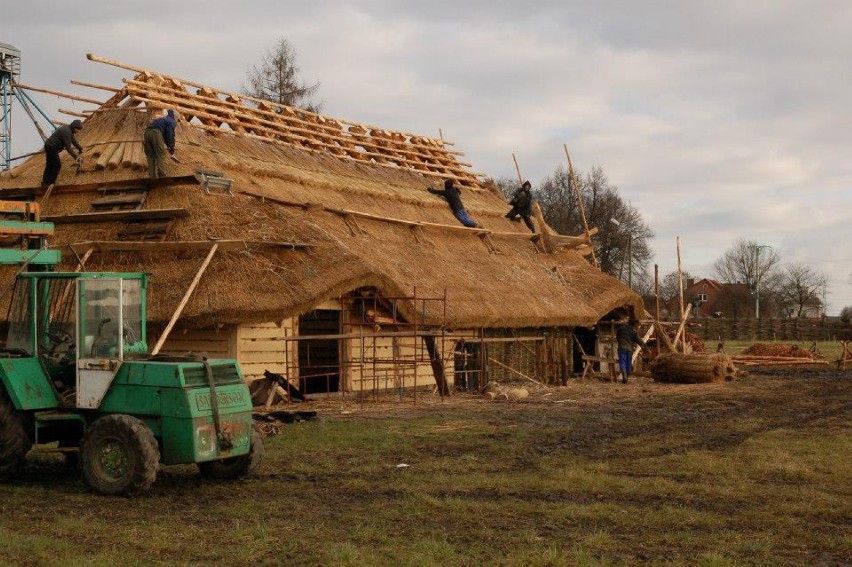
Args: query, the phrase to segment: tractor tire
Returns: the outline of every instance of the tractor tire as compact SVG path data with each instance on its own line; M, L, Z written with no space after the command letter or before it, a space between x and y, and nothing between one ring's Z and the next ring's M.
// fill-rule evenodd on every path
M27 431L27 421L23 414L15 409L12 402L4 388L0 385L0 479L12 477L17 473L24 463L26 455L32 446L32 442Z
M136 493L149 489L156 479L160 457L158 444L151 430L138 418L122 414L113 414L101 418L94 422L85 433L80 451L80 461L84 480L93 490L106 495L123 495Z
M251 435L251 441L249 453L245 455L217 460L202 462L197 464L202 477L221 480L228 480L237 478L253 472L259 467L263 459L264 449L262 438L258 431L253 428Z

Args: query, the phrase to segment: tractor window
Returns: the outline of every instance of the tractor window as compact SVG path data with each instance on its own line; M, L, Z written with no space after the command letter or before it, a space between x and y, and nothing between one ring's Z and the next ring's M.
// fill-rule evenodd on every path
M30 286L28 281L18 280L15 286L10 304L8 319L8 333L6 343L6 349L20 349L31 356L33 348L32 323L32 313L30 309Z
M119 341L120 317L120 291L121 281L116 279L79 280L82 321L80 325L83 349L80 354L81 358L119 358L121 354Z
M141 280L123 280L122 287L123 330L124 348L127 351L138 353L147 351L147 346L144 342L143 324Z
M39 336L39 353L47 356L53 364L68 364L75 359L76 326L75 299L74 295L75 279L64 279L44 278L37 281L37 329Z

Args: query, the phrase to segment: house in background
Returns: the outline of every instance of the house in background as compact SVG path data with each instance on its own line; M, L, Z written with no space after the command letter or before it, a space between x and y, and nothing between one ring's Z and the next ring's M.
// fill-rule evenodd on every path
M487 378L522 375L552 382L580 369L575 344L591 355L606 347L599 331L630 314L641 314L642 301L635 292L588 263L588 238L554 234L539 218L536 237L506 218L506 201L495 187L461 160L463 154L446 140L387 130L228 93L193 82L89 56L132 72L117 88L88 85L109 92L109 99L90 112L79 113L86 120L78 138L86 149L84 167L77 173L66 154L56 187L42 203L43 219L57 225L52 244L64 250L62 270L147 271L151 346L163 353L206 352L211 356L237 358L248 381L262 378L266 371L281 374L303 392L336 394L416 391L420 387L481 386ZM147 123L165 109L178 110L177 163L168 163L167 178L148 180L141 139ZM44 200L40 185L45 156L36 155L0 177L0 199ZM461 227L443 199L426 191L449 177L460 186L466 209L482 228Z

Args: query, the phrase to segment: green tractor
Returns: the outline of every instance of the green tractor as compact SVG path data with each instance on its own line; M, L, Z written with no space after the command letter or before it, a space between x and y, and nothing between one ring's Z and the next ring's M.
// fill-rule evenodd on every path
M85 483L102 494L130 494L148 489L155 480L159 465L196 463L202 475L220 479L236 478L252 471L259 464L263 451L262 439L253 426L251 397L236 360L210 360L205 357L148 356L146 340L146 274L137 273L104 273L31 271L17 273L9 304L7 340L0 350L0 477L11 477L20 469L33 445L40 451L58 451L79 462ZM58 261L58 251L40 249L0 249L0 263L20 263L45 271ZM53 230L49 223L29 223L22 229L29 238ZM8 221L0 221L0 233L8 234Z

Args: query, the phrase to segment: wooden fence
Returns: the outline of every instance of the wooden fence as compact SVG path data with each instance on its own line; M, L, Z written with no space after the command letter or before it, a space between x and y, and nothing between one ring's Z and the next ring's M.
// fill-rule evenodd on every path
M852 339L852 325L835 320L809 319L719 319L703 318L690 321L689 332L709 341L728 340L777 341L831 341Z

